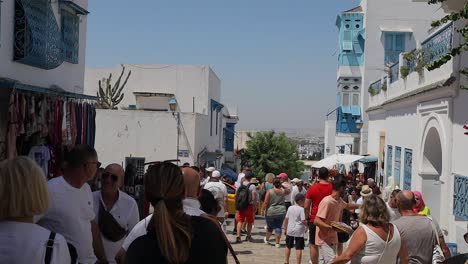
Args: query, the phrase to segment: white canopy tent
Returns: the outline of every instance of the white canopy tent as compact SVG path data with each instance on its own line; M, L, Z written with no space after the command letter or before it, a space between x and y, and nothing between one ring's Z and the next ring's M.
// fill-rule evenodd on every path
M335 165L340 164L350 164L363 158L365 157L363 156L358 155L342 154L335 154L323 159L312 165L313 168L322 168L320 167L333 168Z

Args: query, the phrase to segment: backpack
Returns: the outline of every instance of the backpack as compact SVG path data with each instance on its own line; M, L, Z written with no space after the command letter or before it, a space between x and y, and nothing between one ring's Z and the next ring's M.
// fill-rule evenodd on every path
M241 184L243 185L239 186L236 196L236 210L241 211L243 211L247 209L250 204L251 200L251 194L249 188L251 184L245 185Z

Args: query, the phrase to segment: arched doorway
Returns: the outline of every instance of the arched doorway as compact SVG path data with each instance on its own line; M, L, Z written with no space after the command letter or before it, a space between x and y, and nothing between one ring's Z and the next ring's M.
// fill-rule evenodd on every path
M443 155L440 135L436 127L430 127L426 135L423 145L422 165L420 175L422 178L422 191L424 200L426 204L431 210L431 214L436 220L440 221L441 182L440 179L443 169Z

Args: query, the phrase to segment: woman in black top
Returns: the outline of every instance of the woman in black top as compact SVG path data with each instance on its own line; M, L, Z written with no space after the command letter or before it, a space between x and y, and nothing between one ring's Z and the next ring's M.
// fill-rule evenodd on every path
M212 220L203 217L189 216L184 213L182 203L185 192L184 182L181 170L175 164L164 162L149 167L145 177L145 190L147 198L153 206L155 212L148 227L148 233L135 240L130 246L126 255L126 264L165 263L171 264L194 263L227 263L227 246L220 230Z

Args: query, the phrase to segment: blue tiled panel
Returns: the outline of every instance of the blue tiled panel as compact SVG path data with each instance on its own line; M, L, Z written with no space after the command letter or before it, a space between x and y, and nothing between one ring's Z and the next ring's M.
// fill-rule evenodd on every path
M457 219L468 221L468 177L456 175L455 177L454 186L454 198L453 213Z
M412 158L413 154L412 153L412 149L405 149L404 171L404 176L403 189L406 190L411 190L412 172Z

